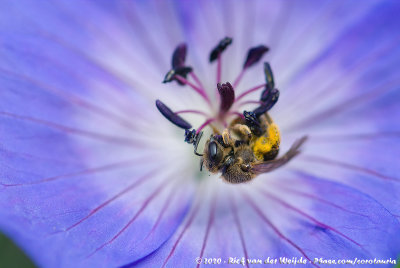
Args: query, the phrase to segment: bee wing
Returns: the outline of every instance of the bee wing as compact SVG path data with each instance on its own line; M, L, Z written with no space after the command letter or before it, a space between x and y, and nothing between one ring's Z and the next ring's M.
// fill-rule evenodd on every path
M258 174L270 172L280 167L288 162L294 157L300 153L300 150L299 150L303 143L307 140L307 136L303 136L303 137L295 141L289 150L284 155L279 158L269 161L260 162L260 163L254 165L252 169L253 172L258 175Z

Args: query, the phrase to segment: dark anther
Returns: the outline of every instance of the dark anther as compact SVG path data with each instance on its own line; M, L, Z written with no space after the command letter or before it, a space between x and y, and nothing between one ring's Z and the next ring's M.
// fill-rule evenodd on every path
M256 115L258 117L268 111L275 105L278 100L279 96L279 90L274 88L275 84L274 83L274 79L273 75L272 70L268 62L264 62L264 71L266 83L266 86L264 90L261 94L260 101L263 103L253 111Z
M274 89L275 85L274 83L274 79L271 67L269 63L267 62L265 62L264 65L264 71L266 83L267 84L267 88L272 89Z
M175 69L180 67L184 67L186 56L187 51L187 47L185 43L181 43L183 44L178 45L173 54L172 59L172 68Z
M254 47L249 50L248 53L246 60L244 64L243 68L247 68L253 65L259 61L266 52L268 52L269 48L263 45L259 45L261 46Z
M245 118L246 122L246 124L254 135L259 136L262 134L262 131L258 117L254 112L250 112L244 111L243 114Z
M187 142L189 144L194 144L197 136L196 135L196 130L194 129L191 130L187 129L185 131L185 142Z
M218 58L218 57L227 47L229 45L232 43L232 38L226 37L220 41L216 47L212 50L210 54L209 61L212 62Z
M255 117L259 117L264 114L268 110L266 105L260 105L260 106L253 110L253 113L257 116Z
M260 101L264 103L268 100L271 94L272 89L268 87L264 87L266 88L262 91L260 98Z
M172 58L172 68L165 76L163 82L164 83L170 82L175 80L181 85L185 85L174 76L178 75L181 76L186 79L187 75L192 71L192 68L188 66L185 66L185 62L187 50L187 48L186 44L182 43L182 44L178 45L176 49L174 50Z
M221 99L220 110L225 112L229 110L233 103L234 103L235 97L234 91L232 85L228 82L224 84L222 84L218 83L217 85L218 91L220 95Z
M163 82L164 83L170 82L174 80L176 80L175 75L179 75L186 79L187 75L188 74L193 70L191 69L193 68L184 66L185 67L181 67L174 69L170 70L165 76ZM177 81L178 83L182 85L184 85L184 83L183 83L178 80Z
M186 121L178 115L176 114L169 108L163 103L159 100L156 100L156 106L162 115L168 119L171 122L177 126L184 129L190 129L192 126Z
M196 134L196 130L194 129L191 130L187 129L185 131L185 142L187 142L189 144L193 144L194 146L194 153L199 156L203 156L203 154L198 153L197 150L199 142L203 134L203 132L202 131Z
M266 88L261 95L261 96L260 100L264 103L262 105L257 108L253 111L256 115L257 117L263 114L268 111L275 105L279 98L280 93L278 89L272 89Z
M174 80L174 78L175 74L176 74L174 69L170 70L165 76L163 82L164 83L170 82Z

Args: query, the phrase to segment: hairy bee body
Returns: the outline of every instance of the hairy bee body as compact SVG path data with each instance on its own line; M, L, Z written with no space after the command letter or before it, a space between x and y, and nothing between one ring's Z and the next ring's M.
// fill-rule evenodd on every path
M253 167L266 161L275 159L279 151L280 137L278 128L272 121L269 116L266 114L259 117L257 127L240 118L236 119L228 128L223 131L222 135L216 134L211 136L209 140L206 142L202 160L204 165L210 172L214 173L221 172L224 180L230 183L241 183L249 181L256 177L258 173Z

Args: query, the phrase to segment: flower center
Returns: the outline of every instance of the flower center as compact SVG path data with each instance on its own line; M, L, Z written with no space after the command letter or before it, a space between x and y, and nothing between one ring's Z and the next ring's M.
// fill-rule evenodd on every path
M277 102L279 95L279 91L275 88L273 76L269 63L264 63L264 68L266 83L249 89L236 97L234 87L238 85L246 70L250 67L256 64L269 49L263 45L251 48L243 65L243 68L232 86L229 82L221 83L222 55L228 46L232 44L232 38L226 37L219 42L215 48L211 51L209 59L210 63L217 62L217 72L216 76L217 82L217 89L219 94L220 104L218 111L214 116L208 117L204 123L195 131L199 133L204 127L218 123L222 125L226 128L232 116L238 116L244 118L244 115L237 110L241 107L247 104L255 104L258 106L254 111L258 116L268 111ZM172 57L172 68L165 76L163 83L175 81L182 86L186 85L190 87L203 98L210 108L212 108L212 103L202 84L194 72L192 67L185 65L187 49L186 44L179 44L175 50ZM201 114L207 116L207 113L196 110L185 110L173 112L158 100L157 106L162 114L169 120L176 125L185 129L191 128L189 123L182 125L183 120L178 114L191 113ZM261 89L265 89L262 93L259 101L241 101L247 95ZM189 75L193 82L189 81L188 77ZM231 109L233 105L235 109ZM218 129L214 126L213 128Z
M275 88L273 74L269 62L264 62L265 83L251 88L235 97L235 89L247 70L259 62L263 56L269 49L263 45L250 48L243 66L242 70L233 83L221 83L222 57L223 52L232 44L232 39L227 37L219 42L211 52L209 58L210 64L216 61L217 65L216 77L219 100L219 106L213 116L209 116L207 112L196 110L184 110L173 112L169 107L159 100L155 101L157 108L169 121L181 128L185 129L185 142L194 145L194 153L199 156L209 171L214 172L221 172L224 179L233 184L250 180L260 173L268 172L285 163L298 153L298 149L305 139L298 140L287 153L280 159L275 159L279 152L280 136L278 128L267 113L279 99L279 90ZM204 87L194 72L192 67L185 65L187 49L186 44L179 44L172 55L172 68L165 76L163 83L176 81L180 86L189 86L208 104L208 110L213 110L213 105ZM192 113L204 115L207 119L196 129L192 129L192 125L183 119L180 115L186 113ZM213 133L206 143L202 154L197 149L205 127L210 127ZM246 95L262 89L259 100L242 101ZM248 104L255 104L256 108L251 111L238 111L241 107Z

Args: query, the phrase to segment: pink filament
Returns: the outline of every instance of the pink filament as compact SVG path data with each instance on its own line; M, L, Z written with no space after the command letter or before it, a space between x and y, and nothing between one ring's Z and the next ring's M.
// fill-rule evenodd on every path
M261 85L259 85L248 90L247 90L241 94L236 98L235 102L239 100L245 96L253 92L263 88L267 85L265 83Z
M247 104L255 104L260 105L264 103L261 101L256 101L248 100L250 101L245 101L238 104L237 103L237 107L239 107L243 106Z
M197 134L205 127L217 119L213 118L210 118L208 119L197 129L196 134Z
M201 111L197 110L183 110L175 112L175 114L188 113L200 114L207 117L208 115L205 113Z
M217 78L217 83L220 83L221 81L222 65L221 52L218 56L217 61L217 73L216 80Z
M233 87L236 88L241 80L244 74L247 69L248 68L246 68L242 69L242 70L236 79L233 84Z
M204 88L204 87L200 80L194 72L193 70L191 73L190 71L190 75L197 84L199 87L200 88L204 91L205 91Z
M194 89L197 93L201 95L206 102L210 105L211 105L211 103L208 96L204 90L204 89L198 87L192 83L187 80L183 77L179 75L175 75L175 78L181 82L181 83L189 85L192 89Z
M228 115L236 115L242 118L243 120L245 118L244 115L238 112L229 112Z

